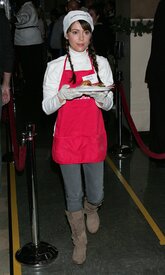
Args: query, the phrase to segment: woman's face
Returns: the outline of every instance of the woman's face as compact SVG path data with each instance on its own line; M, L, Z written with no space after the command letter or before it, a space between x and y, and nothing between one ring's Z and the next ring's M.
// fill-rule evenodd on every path
M69 32L67 33L66 38L67 39L69 40L69 43L72 49L78 52L82 52L87 49L90 42L91 36L92 35L90 31L88 30L84 30L81 26L81 24L77 21L72 24Z

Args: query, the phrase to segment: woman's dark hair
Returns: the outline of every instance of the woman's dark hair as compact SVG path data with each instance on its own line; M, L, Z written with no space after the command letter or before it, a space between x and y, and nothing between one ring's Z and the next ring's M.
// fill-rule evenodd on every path
M96 59L96 55L95 51L93 47L92 39L91 38L91 43L89 44L88 49L89 56L91 59L93 65L95 69L97 76L99 82L102 82L98 74L98 64ZM69 51L69 42L66 38L66 51L68 59L69 60L72 72L72 76L70 80L73 84L76 82L76 74L75 74L73 65L71 59ZM91 27L89 23L83 20L79 20L79 24L80 23L82 28L84 29L82 30L87 30L91 32L92 32ZM69 32L71 30L71 26L70 26L67 32Z

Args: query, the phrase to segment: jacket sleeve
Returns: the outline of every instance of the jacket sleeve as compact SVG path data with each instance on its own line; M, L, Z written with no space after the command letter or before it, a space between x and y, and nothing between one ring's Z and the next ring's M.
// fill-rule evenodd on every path
M108 58L106 58L102 56L97 56L97 60L99 69L99 75L101 80L104 84L105 86L109 86L113 84L114 83L112 71L109 63L107 59Z
M106 111L109 111L113 106L113 93L110 91L105 98L104 102L101 106L96 100L96 105L100 108Z
M104 84L105 86L109 86L113 84L114 83L113 76L111 68L107 59L101 56L97 56L97 58L99 69L99 75L101 80ZM111 90L106 97L104 102L101 106L100 104L96 102L96 105L100 108L101 108L106 111L110 110L113 106L113 93Z
M57 95L60 83L60 81L62 74L63 64L62 60L58 61L58 59L48 63L48 65L44 76L43 87L43 95L42 108L44 112L48 115L53 113L57 111L65 102L62 104L60 103L58 98Z

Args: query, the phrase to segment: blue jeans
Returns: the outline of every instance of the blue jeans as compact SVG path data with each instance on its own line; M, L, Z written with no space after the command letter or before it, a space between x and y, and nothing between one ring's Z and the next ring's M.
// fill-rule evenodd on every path
M59 165L61 169L64 182L65 194L66 198L67 210L71 212L80 211L83 207L83 199L85 195L86 197L88 202L95 205L99 205L102 201L104 196L103 177L104 171L104 162L100 162L96 163L76 164ZM83 174L84 176L84 182L83 179Z

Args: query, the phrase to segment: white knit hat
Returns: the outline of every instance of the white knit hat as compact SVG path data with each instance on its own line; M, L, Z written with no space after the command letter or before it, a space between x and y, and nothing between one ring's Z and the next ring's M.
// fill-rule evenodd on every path
M64 18L63 23L63 27L64 35L65 37L68 29L71 25L73 23L76 21L81 20L83 20L89 23L91 27L91 28L93 32L94 27L93 22L93 20L89 13L81 10L76 10L72 11L68 12L68 13Z

